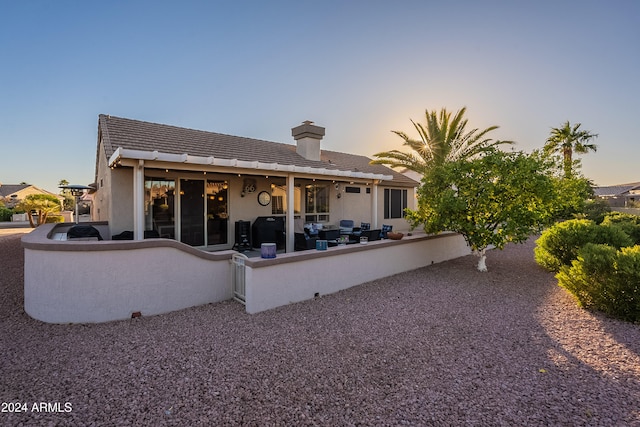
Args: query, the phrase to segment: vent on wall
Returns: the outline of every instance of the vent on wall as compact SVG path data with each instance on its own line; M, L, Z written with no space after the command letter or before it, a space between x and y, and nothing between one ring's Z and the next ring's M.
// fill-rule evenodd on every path
M360 193L361 191L360 187L356 187L346 186L345 188L345 192L348 193Z

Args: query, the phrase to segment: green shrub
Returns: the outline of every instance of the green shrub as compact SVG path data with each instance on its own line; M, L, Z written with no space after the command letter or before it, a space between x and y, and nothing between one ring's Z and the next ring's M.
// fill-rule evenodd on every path
M537 246L534 251L536 262L549 271L558 272L562 266L567 266L577 258L579 250L588 243L597 243L609 245L617 249L622 247L634 245L632 239L621 229L613 225L598 225L594 221L583 219L578 219L560 222L545 230L536 242Z
M557 276L560 285L574 295L580 306L598 310L621 319L635 322L640 321L640 246L627 247L617 250L609 246L600 244L586 244L580 251L577 259L572 262L571 266L563 266Z
M14 212L12 209L4 207L5 206L0 206L0 221L11 221L12 216Z
M584 215L586 219L590 219L599 224L604 220L606 214L611 212L611 208L604 199L593 199L585 202L584 209Z
M640 244L640 216L618 212L613 212L606 214L602 222L602 225L616 225L632 238L634 244Z
M55 215L49 214L46 219L45 222L46 223L60 223L64 222L64 217L61 215Z

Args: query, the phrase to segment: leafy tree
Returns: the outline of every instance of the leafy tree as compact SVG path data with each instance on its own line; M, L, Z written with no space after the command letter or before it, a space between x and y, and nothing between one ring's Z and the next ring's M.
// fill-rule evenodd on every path
M541 167L554 183L555 191L558 196L554 208L554 219L559 220L565 220L585 215L587 200L594 197L593 185L591 181L580 174L573 174L569 177L564 176L562 168L559 168L557 159L543 151L535 150L531 155L537 159L542 166Z
M5 207L0 201L0 221L10 221L12 216L14 212L13 209L12 209Z
M564 172L564 176L568 178L572 176L574 167L573 154L585 154L591 151L597 151L597 146L589 142L598 136L598 135L586 130L580 130L581 122L572 126L568 120L560 127L551 129L551 133L545 144L544 149L545 153L549 154L558 153L562 155L562 160Z
M583 177L577 176L573 176L569 178L563 178L553 177L552 180L554 183L558 197L556 201L554 216L555 220L561 220L570 219L577 216L585 216L587 208L587 202L589 198L593 196L593 190L590 181Z
M518 152L506 153L494 149L480 157L469 160L458 160L441 165L426 174L418 191L418 210L407 210L407 218L413 228L422 226L427 233L436 233L448 230L462 234L474 252L480 258L477 268L486 272L485 251L491 244L500 250L509 242L523 242L534 232L538 231L553 219L556 200L556 194L553 181L545 172L545 162L538 157Z
M45 223L48 214L53 213L60 212L61 209L60 202L56 196L44 194L34 194L25 197L25 199L18 204L17 207L27 212L30 224L32 228ZM38 224L33 223L33 218L31 214L32 211L36 211L38 216Z
M75 197L71 193L71 191L67 188L61 188L60 195L64 197L63 206L65 210L69 210L71 211L75 209L75 205L76 201ZM69 180L63 179L59 181L59 187L65 186L69 185Z
M434 167L457 160L473 158L502 144L512 144L512 141L495 141L486 137L488 133L498 128L498 126L492 126L481 131L477 129L467 130L468 120L464 118L466 106L452 116L444 107L439 114L434 111L425 110L426 124L424 125L411 121L421 139L413 139L403 132L399 131L391 131L405 140L403 145L408 147L413 151L408 153L394 150L373 154L377 159L371 161L372 164L383 164L391 167L404 168L422 174Z

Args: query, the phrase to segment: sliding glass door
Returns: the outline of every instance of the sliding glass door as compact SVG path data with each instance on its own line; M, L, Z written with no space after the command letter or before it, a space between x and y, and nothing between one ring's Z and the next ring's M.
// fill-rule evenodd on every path
M193 246L205 246L205 228L204 217L205 195L205 185L203 180L180 179L180 240L184 243Z
M228 185L226 181L218 181L208 180L206 184L206 203L207 207L206 212L207 224L207 246L226 244L228 240Z

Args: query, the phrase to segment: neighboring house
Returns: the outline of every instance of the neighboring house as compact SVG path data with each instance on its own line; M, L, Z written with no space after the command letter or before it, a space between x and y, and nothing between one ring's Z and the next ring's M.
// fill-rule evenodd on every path
M39 194L43 194L55 196L62 202L63 198L60 196L34 186L29 184L7 185L0 183L0 200L2 200L7 207L13 207L30 195Z
M640 182L635 183L621 184L612 186L594 187L594 192L597 197L605 200L612 207L632 207L633 204L640 202Z
M236 243L239 221L255 222L264 218L282 217L285 224L287 252L292 252L294 244L294 220L336 226L344 219L352 219L357 227L362 222L370 223L372 229L391 224L396 231L409 229L403 213L405 208L415 208L415 180L382 165L370 165L370 159L364 156L324 150L319 147L326 129L307 121L291 130L296 144L279 143L109 116L99 115L92 220L108 222L112 236L130 230L137 241L143 239L146 231L183 242L192 246L213 250L230 248Z

